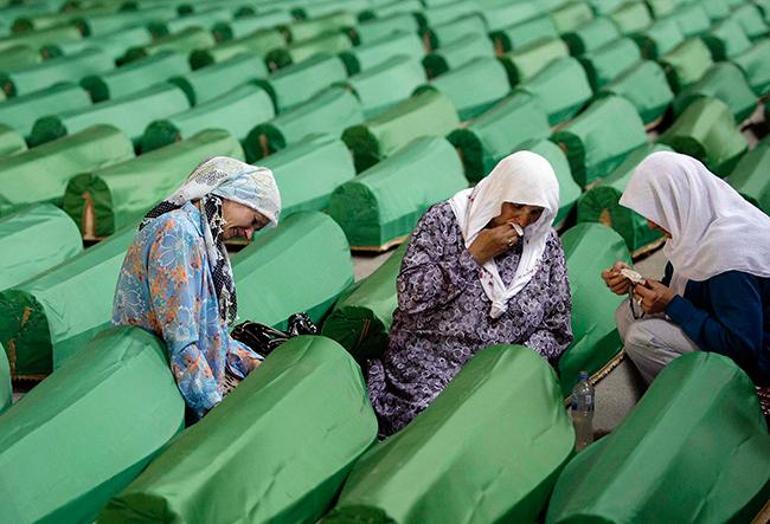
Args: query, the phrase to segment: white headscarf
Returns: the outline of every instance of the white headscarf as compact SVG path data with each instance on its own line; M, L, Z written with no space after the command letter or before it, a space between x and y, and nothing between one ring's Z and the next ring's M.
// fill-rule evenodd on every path
M744 199L727 183L713 174L699 161L686 155L670 152L656 152L647 157L635 170L620 200L620 204L633 210L669 231L673 237L666 242L664 252L673 266L676 274L689 280L703 281L725 272L735 270L761 277L770 277L770 217Z
M525 228L522 253L516 272L510 284L506 286L500 276L496 262L492 259L484 264L481 279L482 287L492 303L489 316L497 318L507 311L507 303L527 285L539 268L545 248L548 235L559 207L559 184L551 164L544 157L529 151L519 151L501 160L489 175L478 183L474 188L461 191L449 200L463 235L466 247L470 246L493 218L499 215L504 202L538 206L545 208L538 220Z

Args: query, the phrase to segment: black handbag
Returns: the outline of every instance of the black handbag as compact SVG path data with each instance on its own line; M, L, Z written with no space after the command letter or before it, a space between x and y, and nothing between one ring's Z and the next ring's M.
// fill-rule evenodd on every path
M288 328L285 332L257 322L247 321L235 326L231 334L234 339L246 345L254 351L266 357L275 349L290 338L300 335L314 335L318 333L318 328L312 321L306 313L298 313L291 316L288 320Z

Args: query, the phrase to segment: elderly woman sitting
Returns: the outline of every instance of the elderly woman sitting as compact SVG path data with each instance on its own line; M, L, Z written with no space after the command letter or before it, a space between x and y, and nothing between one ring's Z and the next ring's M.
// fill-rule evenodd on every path
M121 270L114 302L113 323L119 325L136 325L153 332L165 340L174 376L188 407L198 419L219 403L234 386L260 364L262 357L229 335L228 328L237 317L237 301L231 266L223 240L240 237L250 240L254 232L268 225L277 225L281 206L280 196L272 173L267 169L252 166L231 158L215 157L198 166L182 187L148 213L140 225L135 240L129 248Z
M473 355L485 347L500 343L526 345L554 364L571 341L571 299L561 243L551 225L558 208L558 182L549 161L536 154L523 150L505 158L475 188L462 191L449 201L434 206L422 217L411 238L397 282L398 300L389 345L382 358L369 362L368 379L371 400L379 419L381 435L388 435L400 430L432 402Z

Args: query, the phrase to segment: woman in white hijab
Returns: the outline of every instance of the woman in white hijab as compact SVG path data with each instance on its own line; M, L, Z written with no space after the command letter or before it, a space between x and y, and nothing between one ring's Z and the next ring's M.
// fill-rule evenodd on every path
M238 236L250 240L256 230L278 223L282 200L270 169L251 166L233 158L215 157L200 164L177 191L150 211L141 223L121 269L114 302L113 323L117 325L135 325L153 332L165 340L173 373L183 397L195 418L199 418L220 402L229 391L261 362L262 357L230 336L228 330L237 318L237 300L230 262L224 241Z
M617 311L618 326L627 353L647 381L651 381L666 364L681 354L696 350L713 351L730 357L747 372L758 386L770 386L770 217L746 201L725 182L714 175L698 160L678 153L658 152L647 157L636 169L619 203L646 217L651 227L661 230L667 238L664 250L669 262L662 281L647 279L643 284L634 286L619 272L623 265L617 264L602 274L607 284L617 294L626 294L631 287L640 302L637 314L633 314L630 301L624 302Z
M534 153L523 151L507 156L475 188L462 191L450 200L432 207L421 219L412 235L397 282L398 302L388 348L382 358L370 362L368 374L370 397L380 422L380 434L389 435L404 427L436 397L474 354L485 347L499 343L525 344L554 364L571 341L571 301L562 246L552 226L558 207L558 182L549 161Z

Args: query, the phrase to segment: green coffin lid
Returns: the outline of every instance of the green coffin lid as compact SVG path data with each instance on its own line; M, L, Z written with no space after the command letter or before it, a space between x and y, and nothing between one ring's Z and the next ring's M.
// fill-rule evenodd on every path
M338 12L324 16L297 22L290 24L285 28L294 42L308 39L316 37L324 33L338 31L356 24L356 19L354 14L345 12Z
M668 83L663 69L655 62L648 60L643 60L634 67L618 77L612 82L604 86L599 94L600 97L606 94L624 97L633 104L645 125L654 123L664 115L674 100L674 95Z
M484 19L479 12L466 16L427 28L423 33L423 38L427 48L435 49L454 41L467 34L477 34L483 36L487 35L488 30Z
M711 25L711 21L707 13L704 9L702 3L693 2L688 4L684 4L669 16L676 22L685 38L689 38L695 36L699 36L708 31Z
M242 53L247 53L263 57L270 51L285 44L284 36L280 31L273 29L265 29L247 35L206 49L193 50L190 54L190 63L193 69L198 69L207 65L220 62Z
M177 16L176 9L172 6L158 6L156 3L154 6L139 10L133 11L121 11L116 13L110 14L86 16L78 20L77 24L86 35L93 36L97 36L107 35L130 27L139 26L147 26L152 23L157 23L172 19Z
M755 148L744 155L730 174L725 180L749 201L770 215L770 179L767 175L770 167L770 143L766 140L762 140Z
M421 18L428 27L432 27L476 14L482 11L477 3L471 0L458 0L453 2L426 8L420 15Z
M519 90L527 92L537 97L541 105L547 113L549 123L553 126L573 118L592 99L593 94L586 71L576 59L569 57L562 57L552 61L534 76L519 86ZM563 89L567 84L571 89Z
M368 20L349 29L355 35L353 40L359 42L364 45L374 42L393 33L402 31L417 34L419 27L416 18L412 15L408 13L396 13L385 17Z
M711 28L709 32L701 37L708 47L715 61L725 61L736 57L748 51L753 46L740 23L735 18L730 18Z
M753 91L759 97L763 97L770 93L770 39L763 39L748 51L736 57L732 61L741 68L746 76Z
M641 55L638 46L629 38L622 38L607 44L596 50L579 57L579 61L585 69L592 88L596 91L615 80L638 64L641 60Z
M656 20L655 23L648 28L631 36L640 48L643 56L648 59L654 60L659 58L673 50L680 44L685 41L685 37L675 19L669 17L664 19Z
M540 2L533 0L524 0L510 3L500 2L497 5L484 8L481 12L487 24L488 31L493 32L536 18L543 16L547 16Z
M321 91L338 82L344 81L347 77L345 66L339 57L325 54L319 54L299 64L294 64L280 70L273 74L266 80L265 85L274 98L276 107L279 113L283 112L311 99Z
M5 50L20 45L26 45L38 49L46 45L74 41L82 39L82 35L76 26L69 25L42 30L28 31L11 35L6 37L0 38L0 50Z
M741 26L745 34L753 41L765 38L770 30L766 22L763 18L759 7L751 3L745 3L733 11L732 16Z
M258 31L263 30L271 29L278 26L289 24L292 20L292 16L288 11L277 9L272 11L268 11L257 16L250 16L237 18L228 22L219 22L214 24L211 29L214 36L217 41L229 41L246 37Z
M13 155L27 150L27 145L25 139L19 132L8 126L0 124L0 157Z
M618 27L612 19L608 17L600 17L591 21L585 25L577 28L574 32L566 33L562 37L569 47L571 54L578 56L596 50L609 43L621 37Z
M141 58L146 56L150 56L165 51L171 51L185 55L197 50L204 50L213 47L216 43L210 31L196 27L191 27L180 32L159 38L153 43L147 46L131 48L117 61L120 63L127 63Z
M223 95L235 86L253 80L266 78L268 73L263 60L259 56L248 53L242 53L222 61L192 72L183 72L178 76L173 77L168 80L182 89L188 97L192 106L213 100Z
M556 27L550 16L544 15L539 17L508 27L490 33L490 37L494 42L498 54L506 53L533 43L542 39L551 39L559 37Z
M140 26L134 26L99 36L94 36L74 41L48 45L40 49L44 56L70 55L81 51L88 47L96 47L107 53L114 60L119 59L129 48L149 45L152 40L152 35L146 27Z
M352 90L360 101L366 118L371 119L409 98L416 88L427 81L425 70L419 61L407 56L395 56L376 66L349 78L343 85Z
M695 99L705 96L718 99L727 104L737 122L742 122L753 113L757 105L757 99L740 68L729 62L721 62L713 65L703 76L700 80L680 93L674 102L674 110L677 115L681 114Z
M394 57L403 55L416 59L422 58L424 51L421 39L415 33L399 31L376 40L353 48L340 54L349 74L353 75L370 69Z
M644 1L631 1L622 5L608 15L615 23L622 34L627 35L639 32L645 30L651 25L653 21L647 6Z
M16 46L0 51L0 71L11 71L40 63L43 59L39 50L30 46L21 44Z
M280 48L269 52L265 58L268 67L273 71L287 66L294 63L299 63L318 54L337 54L354 47L348 35L342 32L333 32L320 35L311 39L293 42L284 48Z
M42 117L57 113L64 107L71 109L83 108L92 105L87 92L75 84L71 83L61 83L51 87L16 97L0 102L0 123L10 126L27 137L31 132L35 121Z
M467 34L431 53L422 60L428 78L433 78L441 75L446 72L460 67L481 58L491 58L495 56L493 45L489 38L485 35L473 34Z
M509 76L511 86L527 81L533 77L551 62L559 58L569 56L567 45L560 39L539 40L503 55L500 59L505 66Z
M592 9L586 2L575 1L573 2L568 2L561 6L551 12L551 16L560 34L570 33L590 22L594 17Z

